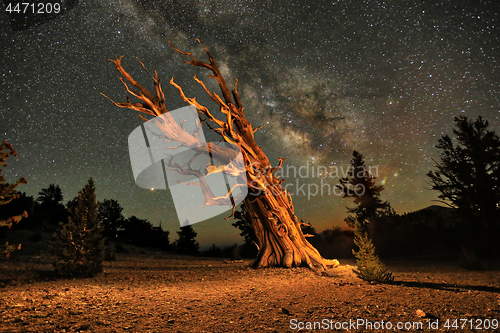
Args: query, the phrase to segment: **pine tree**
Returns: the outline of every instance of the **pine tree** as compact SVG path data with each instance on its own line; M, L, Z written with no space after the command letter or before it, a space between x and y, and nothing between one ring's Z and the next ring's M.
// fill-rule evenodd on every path
M100 203L98 211L99 213L99 218L102 223L104 227L104 235L107 241L107 242L116 239L118 229L123 227L125 219L122 213L123 209L121 205L116 200L112 199L104 199L102 203Z
M349 214L345 220L348 225L353 228L359 227L362 230L367 230L370 223L376 222L390 216L395 216L396 214L387 201L383 202L380 198L380 193L385 188L381 185L375 185L376 177L368 169L365 165L364 159L362 154L354 150L349 173L349 177L341 178L337 187L343 191L343 198L352 198L357 206L347 209Z
M481 117L474 120L461 116L454 118L455 126L452 137L444 135L439 139L437 147L440 151L440 161L435 164L436 170L426 173L431 181L431 189L439 192L438 196L441 202L455 209L459 235L458 243L474 256L484 257L500 255L500 247L498 240L500 233L500 138L493 130L489 130L489 123ZM465 255L463 250L461 256Z
M366 281L370 282L389 283L393 282L394 278L391 272L381 263L379 258L375 253L375 248L366 231L361 231L360 228L355 228L354 233L355 234L354 243L360 249L357 251L353 250L353 254L355 255L357 263L357 268L353 271L358 277Z
M57 272L62 276L70 277L85 276L91 277L103 271L102 264L104 253L104 239L102 236L102 227L98 218L98 204L96 197L94 183L91 177L88 183L79 193L76 202L70 209L70 216L67 223L60 223L58 229L54 235L56 242L54 249L55 251L55 260L54 265Z
M454 119L457 128L453 130L454 139L447 135L442 136L437 146L440 150L441 161L436 163L436 171L431 171L426 174L431 180L431 189L440 192L438 196L444 203L456 209L464 220L475 221L475 227L491 228L495 226L500 220L500 138L494 131L488 130L489 123L481 117L474 121L462 116Z
M3 169L1 168L0 169L0 207L9 203L18 197L16 187L22 184L27 184L27 180L24 178L17 179L16 183L11 184L5 183L5 176L1 175ZM17 152L14 150L12 145L4 141L0 146L0 167L3 167L7 167L6 160L10 155L17 156ZM18 223L23 217L27 217L27 213L25 210L23 213L13 216L0 216L0 227L11 227L13 223ZM5 243L4 245L0 245L0 255L4 255L9 256L10 253L17 249L20 249L20 245L16 245Z
M198 235L194 230L191 225L184 226L186 227L181 227L181 231L177 231L179 238L176 242L177 253L181 254L194 255L198 254L199 247L199 243L194 238Z
M132 216L126 219L125 219L118 233L120 239L126 241L131 244L142 247L155 247L155 233L153 225L146 219L141 219L135 216Z
M67 220L68 216L68 212L63 203L63 196L62 191L59 185L50 184L48 188L43 189L38 193L37 204L38 202L37 211L37 215L41 218L43 227L45 230L53 232L57 229L59 222Z
M253 227L248 210L244 202L242 202L240 206L241 211L235 210L233 217L237 221L231 224L240 230L240 236L244 237L245 244L249 245L253 244L257 244L257 238L255 234L255 230Z

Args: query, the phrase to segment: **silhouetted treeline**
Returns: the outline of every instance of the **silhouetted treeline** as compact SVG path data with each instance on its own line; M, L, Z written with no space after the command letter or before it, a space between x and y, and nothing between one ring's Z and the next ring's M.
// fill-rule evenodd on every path
M131 216L130 218L124 219L123 224L117 229L117 240L141 247L148 247L167 251L171 251L172 247L169 241L169 232L163 230L161 226L153 226L148 220L139 218L135 216Z
M432 257L455 258L460 249L460 243L457 237L459 231L455 215L453 209L439 206L431 206L424 209L414 212L398 215L379 224L371 225L369 231L375 245L380 256L387 257Z
M67 223L69 215L68 210L75 205L76 199L69 200L65 206L63 203L64 198L60 186L52 184L48 188L42 189L36 199L32 196L27 196L26 193L20 193L19 197L8 204L3 206L1 210L2 215L10 212L27 211L28 217L23 219L12 227L12 230L21 229L33 230L32 241L42 241L42 232L47 232L51 233L55 232L60 222ZM169 232L164 230L161 226L155 226L146 219L141 219L135 216L125 218L122 214L123 209L117 201L105 199L99 206L99 216L100 222L103 226L103 235L108 245L111 242L120 242L133 245L169 251L175 250L169 240ZM8 228L0 228L0 238L5 237L8 232Z
M98 206L99 220L103 228L103 234L107 245L115 244L118 252L125 251L124 246L119 244L127 244L161 250L190 256L207 255L199 252L199 245L196 239L197 234L191 226L182 227L177 233L179 238L171 243L169 237L169 231L163 230L162 226L155 226L146 219L142 219L136 216L126 218L122 213L123 209L117 201L112 199L104 199ZM57 229L59 222L67 223L69 214L68 210L76 204L76 198L68 201L65 206L63 202L64 198L61 190L58 185L51 184L48 188L42 189L36 199L23 193L16 199L2 208L2 213L16 212L26 210L28 214L28 218L23 219L20 223L15 225L13 229L25 229L34 231L31 241L42 241L42 232L52 233ZM231 257L234 252L234 247L221 250L214 250L210 256L219 257L217 256ZM246 251L244 245L240 251L238 247L237 252L250 257L256 257L256 249ZM7 234L7 228L0 228L0 239Z
M230 246L223 247L222 249L214 244L207 250L200 253L203 257L212 257L227 258L232 260L239 259L255 259L257 252L257 248L252 243L252 248L248 248L248 244L245 243L241 245L234 244Z
M174 248L178 254L190 255L194 256L198 255L199 247L199 243L195 239L197 234L194 230L191 225L186 225L188 226L181 227L177 233L179 238L174 242Z
M439 206L431 206L421 210L394 216L389 219L385 219L378 223L373 223L367 226L370 235L377 250L378 255L382 257L410 257L433 258L456 258L461 249L460 235L462 234L455 211L450 208ZM327 258L353 258L352 251L354 247L354 235L352 230L344 230L339 227L335 227L318 233L311 227L304 227L304 233L315 235L307 240L319 250L322 255ZM495 254L491 253L490 257Z
M353 243L354 235L352 230L346 230L337 226L330 229L327 229L317 234L315 230L311 225L306 230L308 234L314 236L306 238L321 254L325 258L337 259L338 258L353 258L352 250L354 246L354 241ZM304 234L306 234L304 231L305 227L303 230Z

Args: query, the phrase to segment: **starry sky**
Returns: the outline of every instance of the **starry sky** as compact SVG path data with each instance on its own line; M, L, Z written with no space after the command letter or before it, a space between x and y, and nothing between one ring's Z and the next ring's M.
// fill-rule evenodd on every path
M101 92L118 102L125 101L126 94L111 59L124 55L123 66L142 84L151 89L152 83L135 58L139 58L150 71L157 70L164 83L167 108L171 110L186 106L168 80L173 76L189 95L209 107L215 107L191 77L204 78L210 89L217 89L205 71L180 62L188 59L176 53L168 44L169 40L182 50L204 57L196 38L211 51L230 85L236 77L247 117L254 126L267 125L256 133L256 139L275 166L280 156L286 158L283 173L293 197L297 217L311 224L319 231L334 225L343 225L347 200L326 192L313 196L314 184L321 185L321 177L311 175L321 166L334 170L347 170L353 148L361 152L384 186L381 199L390 201L397 214L417 210L436 203L437 195L430 190L426 175L439 157L435 145L442 134L451 134L454 116L464 115L473 118L481 115L489 121L491 129L500 132L500 21L500 3L494 0L448 1L365 1L357 0L335 1L220 0L114 1L90 0L81 1L63 15L30 29L13 32L6 12L0 13L0 89L1 137L13 144L19 156L8 160L9 166L4 172L10 182L22 176L30 183L18 189L34 196L51 183L60 185L66 201L72 199L91 176L95 180L98 200L115 199L122 205L126 216L135 215L161 225L171 232L171 240L175 239L179 224L169 190L146 190L135 186L128 151L128 134L143 122L134 111L115 107ZM241 242L238 231L223 219L229 212L194 225L201 246ZM337 180L323 173L323 183L332 188ZM207 141L218 140L206 130Z

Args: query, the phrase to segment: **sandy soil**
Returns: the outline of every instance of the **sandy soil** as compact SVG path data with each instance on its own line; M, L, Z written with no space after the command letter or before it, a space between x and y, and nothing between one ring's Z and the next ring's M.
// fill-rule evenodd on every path
M370 331L369 320L377 331L441 331L458 332L480 330L493 332L500 319L500 263L488 263L483 271L471 272L460 269L455 262L427 261L384 261L396 277L393 285L372 285L359 280L352 272L353 261L341 261L341 267L329 271L329 275L318 275L306 268L254 270L248 267L250 261L239 263L226 263L221 259L206 259L172 256L159 253L148 252L141 254L118 254L118 261L105 262L105 272L93 278L77 279L56 279L51 272L52 268L48 257L19 256L0 260L0 332L283 332Z

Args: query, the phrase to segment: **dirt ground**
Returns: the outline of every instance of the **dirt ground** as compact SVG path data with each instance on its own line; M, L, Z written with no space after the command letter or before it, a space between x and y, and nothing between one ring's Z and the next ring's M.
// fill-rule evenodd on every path
M135 254L118 254L118 260L105 263L104 272L93 278L77 279L58 279L53 276L50 258L43 256L16 256L0 260L0 332L295 332L315 332L338 331L358 332L373 331L445 331L452 332L475 331L500 331L500 264L496 262L487 263L484 271L472 272L459 268L456 262L432 261L384 261L396 277L393 285L368 284L358 279L352 272L353 261L341 261L340 267L330 271L328 276L318 275L306 268L253 270L247 266L252 262L227 263L220 259L177 257L161 253L147 252Z

